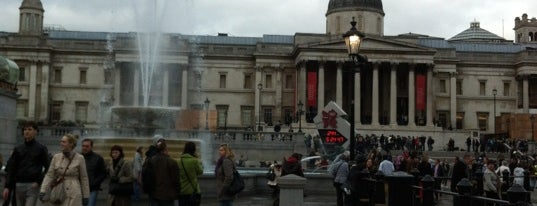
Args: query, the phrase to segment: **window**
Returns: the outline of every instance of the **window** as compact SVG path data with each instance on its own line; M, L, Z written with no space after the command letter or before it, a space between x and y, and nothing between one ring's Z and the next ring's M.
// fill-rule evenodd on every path
M288 108L283 108L284 114L283 112L284 121L283 123L287 125L289 125L293 122L293 118L294 114L293 109L292 107Z
M463 129L463 127L464 113L462 112L458 112L456 115L456 129Z
M504 82L503 87L504 87L503 90L504 96L510 96L510 83L508 82Z
M285 89L294 89L295 85L294 79L292 74L287 74L285 77Z
M216 105L217 113L217 127L221 128L225 128L227 127L227 123L228 107L230 106L226 105Z
M244 81L243 86L244 84L243 88L246 89L250 89L254 88L252 86L252 74L250 73L246 73L248 74L244 74Z
M457 95L461 95L463 94L462 81L463 80L457 80L456 83L456 93Z
M81 84L86 84L87 82L87 72L88 68L86 67L82 67L78 69L80 70L79 82Z
M113 74L111 70L110 69L106 69L104 72L104 83L108 85L114 84L113 83L113 76L112 76Z
M480 81L479 84L479 89L480 89L479 93L481 96L485 96L486 94L486 81Z
M265 77L265 88L273 88L272 81L272 76L271 74L267 74Z
M273 119L273 109L271 108L266 107L264 108L263 109L263 119L265 124L272 125Z
M195 72L194 75L194 87L199 90L200 88L201 90L201 73L199 72Z
M53 73L52 78L53 78L52 82L57 84L61 84L62 82L62 67L54 67L53 69Z
M488 118L489 114L485 112L478 112L477 114L478 126L481 131L486 131L488 128Z
M24 67L20 67L19 70L19 77L18 81L23 82L27 81L26 80L26 69Z
M220 74L220 77L219 88L226 88L226 82L227 78L226 74Z
M51 114L51 122L59 122L61 119L61 114L63 102L59 101L55 101L52 103Z
M88 108L88 102L76 102L75 105L76 106L75 111L75 118L76 122L80 123L84 123L87 122Z
M518 108L522 108L523 106L523 81L518 81L517 88L517 106Z
M336 27L336 31L334 32L339 33L340 33L341 29L341 18L340 16L336 16L336 25L335 23Z
M252 129L254 125L253 122L253 113L254 107L250 106L241 106L241 121L242 125L248 127L252 127Z
M438 115L438 124L443 128L447 128L448 124L447 125L448 119L448 113L446 112L439 112Z
M439 85L438 92L441 93L446 93L446 81L445 79L441 79L439 83Z
M23 118L28 117L28 101L26 100L18 100L16 106L16 115L17 119L25 119Z

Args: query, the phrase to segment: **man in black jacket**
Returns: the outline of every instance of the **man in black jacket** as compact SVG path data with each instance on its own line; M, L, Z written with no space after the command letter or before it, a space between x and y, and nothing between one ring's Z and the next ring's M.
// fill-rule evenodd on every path
M49 156L47 147L34 140L38 132L37 124L33 122L27 122L23 128L24 144L15 147L9 160L11 165L7 168L7 178L3 194L3 198L6 199L15 188L16 194L16 200L18 205L35 205L37 201L40 185L49 166Z
M90 188L90 196L88 206L95 206L97 201L98 193L101 189L100 187L102 182L103 182L107 175L106 167L103 157L93 151L93 140L89 139L84 139L82 142L82 149L81 151L85 159L86 164L86 168L89 180Z

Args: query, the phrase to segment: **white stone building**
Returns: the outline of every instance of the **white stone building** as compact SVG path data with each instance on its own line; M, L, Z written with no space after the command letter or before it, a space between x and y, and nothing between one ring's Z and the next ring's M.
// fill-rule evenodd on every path
M412 33L390 36L384 34L384 12L381 0L330 0L326 14L326 34L299 33L287 35L265 35L261 37L232 37L222 34L215 36L197 36L174 34L164 34L159 70L155 75L150 99L151 105L177 107L185 110L202 108L204 99L210 99L209 109L217 111L215 124L220 127L241 128L256 125L260 119L265 126L278 121L285 122L287 117L296 117L297 103L304 102L306 114L302 117L302 127L313 130L312 118L330 101L335 101L348 111L350 99L346 95L351 84L355 87L355 127L364 133L386 133L406 132L410 134L446 131L447 127L459 131L480 131L484 133L494 133L494 116L512 113L537 113L537 20L528 18L526 14L515 19L516 42L506 40L481 28L478 22L472 22L470 28L451 38L447 39ZM18 86L20 95L17 105L17 118L52 123L62 120L82 122L88 127L106 124L110 120L109 107L114 106L142 106L139 61L134 33L86 32L58 30L43 27L44 11L41 0L24 0L20 8L20 27L17 33L0 32L0 54L16 61L21 70ZM358 23L357 28L367 34L360 51L368 57L368 62L358 75L355 82L350 82L346 71L351 67L341 35L350 29L350 21L354 17Z

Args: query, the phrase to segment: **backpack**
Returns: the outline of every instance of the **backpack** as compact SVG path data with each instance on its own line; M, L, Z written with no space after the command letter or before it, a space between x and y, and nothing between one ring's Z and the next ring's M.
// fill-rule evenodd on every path
M330 168L329 169L329 173L334 177L336 176L339 169L343 162L344 161L339 161L337 162L332 164Z
M146 194L150 194L150 192L154 190L155 186L155 175L151 161L151 158L149 158L145 160L143 165L142 168L141 176L142 182L141 180L143 190Z

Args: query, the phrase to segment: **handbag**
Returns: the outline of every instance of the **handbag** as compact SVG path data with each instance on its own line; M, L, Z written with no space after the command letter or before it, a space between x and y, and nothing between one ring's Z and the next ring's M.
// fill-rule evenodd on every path
M243 179L236 169L234 167L233 175L233 179L229 187L228 186L227 194L231 196L233 196L241 192L245 187L245 183Z
M63 173L59 177L54 179L54 181L50 183L49 188L50 189L46 190L45 196L42 200L47 201L54 204L61 204L65 199L64 178L66 172L70 165L72 161L72 155L70 159L69 157L69 162Z
M183 167L183 171L184 170L187 177L187 179L189 183L192 187L194 190L194 191L189 197L188 202L188 206L199 206L201 203L201 194L197 191L197 187L193 185L187 172L183 162L181 158L181 163Z
M109 186L109 194L114 195L132 195L134 192L134 190L132 182L121 183L117 181L110 181ZM123 165L122 163L122 165L117 168L119 168L116 172L115 176L117 177Z
M266 179L268 179L270 181L274 181L276 177L276 176L273 170L275 169L271 168L270 168L266 175Z

